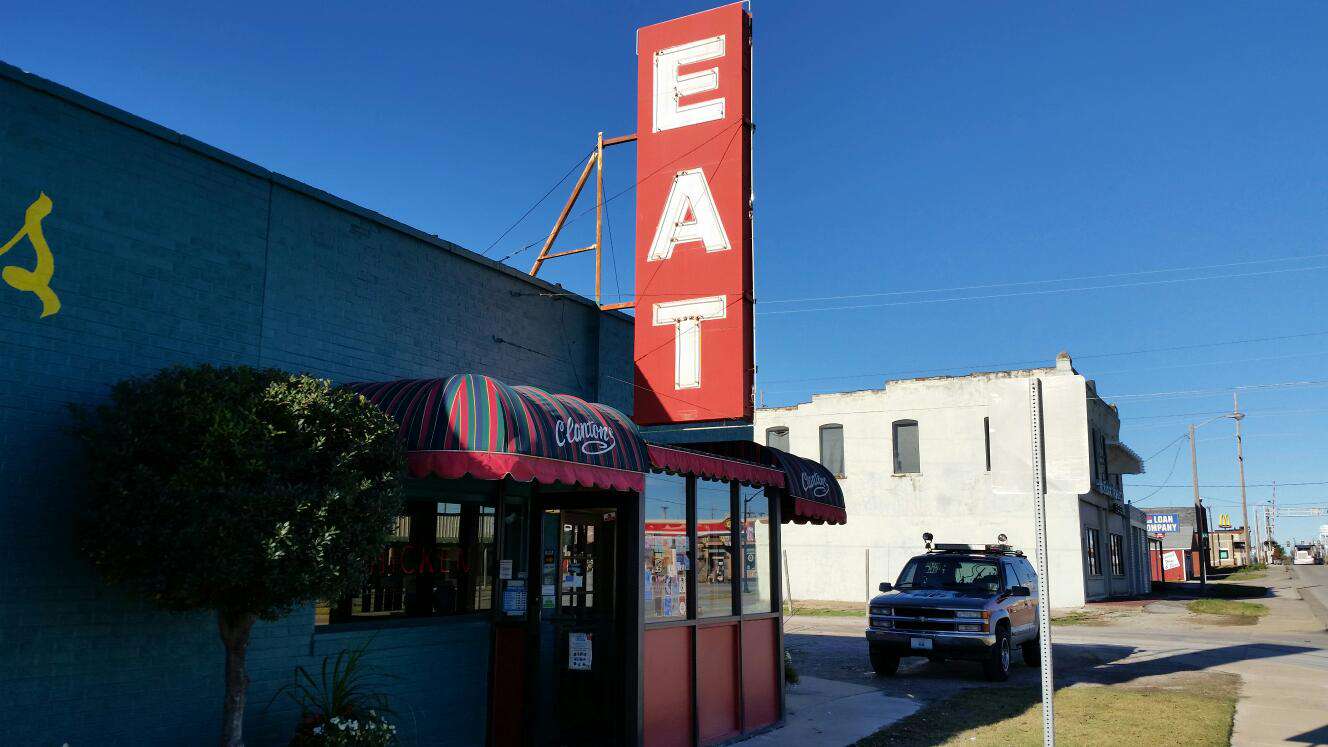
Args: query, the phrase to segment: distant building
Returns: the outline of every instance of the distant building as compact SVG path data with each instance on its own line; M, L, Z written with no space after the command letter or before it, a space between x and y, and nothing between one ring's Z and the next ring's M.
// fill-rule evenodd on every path
M782 536L793 599L860 600L872 594L880 581L893 581L908 559L924 549L922 534L930 531L938 542L993 543L1001 533L1031 557L1035 546L1029 381L1037 377L1042 383L1051 603L1057 607L1077 606L1091 600L1145 593L1150 590L1144 512L1125 503L1121 475L1142 473L1142 460L1118 439L1120 423L1116 408L1098 397L1094 383L1075 371L1069 355L1062 352L1053 367L890 381L881 389L814 395L811 402L787 407L761 408L755 412L755 439L802 456L817 459L839 477L851 521L843 527L788 526Z
M1233 569L1247 565L1249 561L1247 545L1245 539L1245 531L1242 527L1232 529L1216 529L1209 533L1209 553L1208 560L1210 568Z

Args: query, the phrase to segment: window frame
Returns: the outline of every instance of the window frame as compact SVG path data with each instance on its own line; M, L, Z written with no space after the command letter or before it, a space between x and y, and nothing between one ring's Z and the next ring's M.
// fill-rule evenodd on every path
M1099 577L1103 575L1101 563L1100 530L1096 528L1084 526L1084 555L1087 566L1087 572L1089 576Z
M893 457L892 467L894 475L900 475L921 474L920 423L914 419L900 419L892 422L891 436ZM901 426L913 428L916 463L916 470L905 470L900 458L900 441L899 434Z
M841 423L827 423L820 426L818 430L818 437L819 463L828 470L838 479L846 478L846 461L844 427ZM839 435L839 469L836 470L825 464L826 453L825 442L826 431L837 431Z
M789 426L771 426L766 428L766 438L765 445L770 448L777 448L786 452L790 451L791 441L791 434ZM783 439L783 446L776 446L771 443L771 436L774 434L782 435Z
M1109 559L1111 570L1113 576L1123 577L1127 574L1124 535L1116 532L1109 532Z

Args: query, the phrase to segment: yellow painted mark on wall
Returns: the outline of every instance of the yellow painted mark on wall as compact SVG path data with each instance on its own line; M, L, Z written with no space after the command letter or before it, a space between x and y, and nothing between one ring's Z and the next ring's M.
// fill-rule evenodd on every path
M36 267L31 270L16 266L6 266L0 271L0 275L7 284L20 291L31 292L41 300L43 308L41 318L53 315L61 309L61 302L49 286L54 270L54 258L42 231L42 222L52 211L53 203L44 192L26 210L23 226L9 242L0 247L0 255L4 254L16 245L22 238L27 237L36 252Z

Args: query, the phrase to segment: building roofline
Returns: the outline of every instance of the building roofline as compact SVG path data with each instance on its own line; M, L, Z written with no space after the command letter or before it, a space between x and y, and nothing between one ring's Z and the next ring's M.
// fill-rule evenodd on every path
M984 378L1015 378L1050 375L1082 375L1077 372L1053 366L1035 368L976 371L964 374L918 377L886 380L883 386L878 388L865 388L834 392L813 393L810 400L782 406L755 408L759 412L794 411L819 399L848 396L860 394L874 394L885 393L891 385L954 381Z
M567 290L563 286L547 282L436 236L334 195L311 185L273 171L230 153L67 87L41 77L0 60L0 77L55 98L236 169L411 237L459 257L502 273L540 289L622 319L632 319L621 311L604 311L593 300Z

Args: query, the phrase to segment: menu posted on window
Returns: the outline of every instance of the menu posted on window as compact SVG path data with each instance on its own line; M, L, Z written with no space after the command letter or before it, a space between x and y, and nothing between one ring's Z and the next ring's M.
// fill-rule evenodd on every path
M568 670L590 671L592 667L592 634L584 632L569 632L569 647Z

